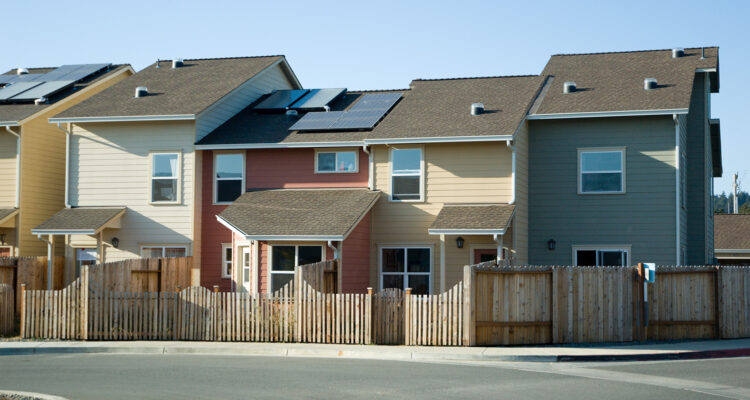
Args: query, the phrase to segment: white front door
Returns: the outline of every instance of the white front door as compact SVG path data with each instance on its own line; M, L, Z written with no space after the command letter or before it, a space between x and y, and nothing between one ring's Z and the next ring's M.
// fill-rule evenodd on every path
M242 286L245 291L251 293L252 291L252 281L251 276L252 273L251 268L252 264L251 249L250 247L242 247L241 270L241 275Z

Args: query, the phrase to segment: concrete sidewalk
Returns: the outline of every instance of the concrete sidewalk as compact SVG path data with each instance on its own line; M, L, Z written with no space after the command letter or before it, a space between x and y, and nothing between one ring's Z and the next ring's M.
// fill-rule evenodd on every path
M133 341L99 342L67 341L12 341L0 342L0 355L63 354L83 353L96 354L173 354L302 357L436 361L517 361L540 362L617 361L674 360L750 356L750 339L629 344L608 344L565 346L503 347L436 347L316 344L279 343L176 342L160 341Z

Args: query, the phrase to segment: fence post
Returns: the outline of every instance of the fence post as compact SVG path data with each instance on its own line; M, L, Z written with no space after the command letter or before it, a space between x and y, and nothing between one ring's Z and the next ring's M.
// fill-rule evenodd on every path
M88 340L88 326L89 304L89 266L85 266L82 270L79 283L80 287L80 310L81 334L80 336L82 340Z
M723 338L722 331L721 310L723 305L722 287L721 283L722 275L722 271L720 266L715 266L715 310L716 332L716 337L719 339Z
M474 291L476 271L469 265L465 265L463 282L464 286L463 319L463 339L462 341L464 346L474 346L476 343L476 329L475 298Z
M368 286L367 291L367 295L365 307L366 307L366 322L365 320L366 327L366 331L365 344L372 344L372 334L373 330L372 325L372 320L373 308L372 306L373 288Z
M550 338L552 343L555 344L560 342L558 333L560 316L559 315L559 311L557 306L557 302L559 294L558 289L558 278L559 280L558 271L559 273L558 267L552 266L552 278L551 276L552 287L550 299L550 303L551 327L551 334Z
M301 342L302 332L302 302L303 300L301 295L303 282L302 277L302 270L300 266L296 266L294 271L295 309L295 325L294 340L297 342Z
M405 339L404 341L405 345L412 345L412 330L413 328L411 322L412 322L411 313L412 315L411 304L411 298L412 288L405 288L405 295L403 296L404 306L404 333Z
M21 338L25 338L26 324L25 325L26 298L25 294L26 288L26 283L20 285L21 305L20 310L21 308L20 330L20 334Z
M643 264L639 263L637 267L636 283L638 296L637 300L639 305L640 325L640 339L643 341L647 340L647 332L648 334L646 323L648 317L647 313L646 306L644 299L645 292L644 291L644 279Z

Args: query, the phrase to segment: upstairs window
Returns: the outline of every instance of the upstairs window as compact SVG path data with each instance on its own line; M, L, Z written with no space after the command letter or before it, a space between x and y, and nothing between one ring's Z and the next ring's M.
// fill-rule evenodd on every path
M214 202L218 204L231 203L235 200L242 194L244 185L244 173L245 169L244 160L244 156L241 152L231 154L217 154L215 158L215 180L214 189L215 197Z
M579 193L590 194L624 193L624 150L608 150L604 151L594 150L579 151Z
M178 198L180 153L151 153L151 203L178 203Z
M398 201L422 201L422 149L417 148L415 149L393 149L391 153L391 161L392 165L391 200Z
M316 173L354 173L358 172L357 152L353 151L348 151L322 152L316 152Z
M629 260L629 249L625 248L576 248L574 250L576 266L628 266Z

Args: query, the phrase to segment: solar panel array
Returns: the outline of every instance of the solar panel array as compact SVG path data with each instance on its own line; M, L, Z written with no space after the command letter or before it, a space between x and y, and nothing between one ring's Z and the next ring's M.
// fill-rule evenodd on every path
M6 85L0 91L0 101L7 102L24 102L33 101L42 97L47 97L71 86L76 82L86 78L110 66L110 64L77 64L75 65L65 65L43 74L4 75L0 75L0 84Z
M331 102L347 91L345 88L327 88L325 89L314 89L278 90L274 92L260 103L254 107L255 110L264 111L280 111L290 109L305 111L316 110L322 110Z
M293 125L288 130L311 131L372 129L382 118L398 101L402 97L402 93L384 93L380 94L365 94L348 111L326 112L309 112Z
M304 96L292 105L291 109L302 110L312 110L323 109L330 103L346 92L346 88L325 88L323 89L312 89Z
M307 94L308 90L278 90L253 108L257 110L284 110L303 96Z

